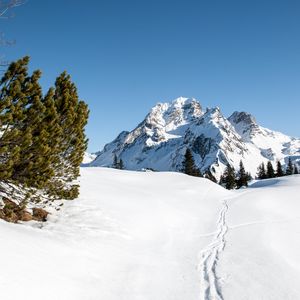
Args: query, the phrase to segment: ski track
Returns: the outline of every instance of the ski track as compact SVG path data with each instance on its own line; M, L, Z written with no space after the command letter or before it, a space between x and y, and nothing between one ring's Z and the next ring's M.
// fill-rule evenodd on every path
M226 214L228 210L228 205L226 200L223 200L223 202L218 221L217 226L217 231L212 241L205 249L201 251L201 261L199 267L201 274L200 287L201 295L200 299L205 300L223 300L221 289L216 271L217 264L219 257L220 253L225 249L226 243L225 236L228 230L228 227L226 223Z

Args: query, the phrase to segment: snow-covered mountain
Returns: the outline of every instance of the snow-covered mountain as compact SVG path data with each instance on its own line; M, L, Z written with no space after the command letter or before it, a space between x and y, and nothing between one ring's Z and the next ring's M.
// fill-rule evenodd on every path
M224 117L221 111L218 107L204 110L201 105L196 99L179 97L170 103L160 103L153 107L144 120L131 132L124 131L113 141L105 146L103 150L97 153L97 157L89 166L111 166L115 155L123 160L125 167L130 170L152 169L162 171L176 171L181 170L184 153L189 147L192 151L197 165L203 173L209 169L218 179L228 163L237 169L241 159L246 168L252 175L256 174L258 165L269 160L275 163L279 159L284 165L290 156L294 162L300 163L300 140L259 126L252 115L245 112L235 112L228 118Z
M95 159L97 156L96 154L92 153L85 152L84 155L82 163L83 165L88 164L95 160Z

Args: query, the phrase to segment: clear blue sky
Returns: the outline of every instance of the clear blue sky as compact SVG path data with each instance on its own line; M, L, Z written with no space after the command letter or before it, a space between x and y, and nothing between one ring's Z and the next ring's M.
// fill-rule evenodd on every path
M92 0L88 1L66 0L27 0L27 4L15 9L15 18L8 20L0 20L1 27L7 38L14 38L18 41L14 47L0 49L11 60L30 54L32 69L40 68L43 72L42 86L46 89L53 84L56 76L64 70L68 70L78 87L80 96L88 103L91 111L87 133L90 140L89 151L99 151L105 143L111 141L120 131L133 129L144 117L151 107L160 101L169 101L179 96L195 97L206 107L220 106L226 117L236 110L244 110L253 114L261 125L295 136L300 136L300 0L267 1L194 0L135 0Z

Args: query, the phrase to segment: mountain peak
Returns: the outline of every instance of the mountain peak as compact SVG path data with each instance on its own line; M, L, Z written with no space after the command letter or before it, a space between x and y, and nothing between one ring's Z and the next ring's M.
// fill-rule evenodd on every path
M238 124L239 123L243 123L249 125L254 124L252 125L257 125L256 120L252 115L248 113L243 111L241 112L235 111L229 118L228 120L232 123Z
M247 141L251 140L251 138L262 132L260 127L257 123L254 117L250 114L246 112L241 112L235 111L228 119L229 121L238 133Z
M228 118L224 117L219 107L210 108L203 111L200 102L193 98L179 97L168 103L159 103L153 107L144 120L133 130L120 135L117 139L105 146L91 166L111 166L115 155L122 159L126 169L137 170L149 168L162 171L176 171L181 170L184 153L187 148L191 149L196 164L203 173L210 170L218 180L228 163L237 170L242 159L246 169L255 177L258 165L269 160L275 162L280 159L284 164L285 157L299 155L300 141L261 127L257 124L254 117L249 113L236 111Z

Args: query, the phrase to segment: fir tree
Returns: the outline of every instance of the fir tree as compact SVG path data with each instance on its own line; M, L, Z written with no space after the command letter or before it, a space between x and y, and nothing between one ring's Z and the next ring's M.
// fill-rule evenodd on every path
M212 173L210 169L207 169L209 170L205 173L204 177L216 183L217 183L217 181L215 177Z
M233 167L232 167L228 164L225 170L223 175L223 179L222 180L225 185L225 188L230 190L236 188L236 180L235 171Z
M279 160L277 161L276 176L276 177L280 177L284 176L284 172L283 171L282 166Z
M247 173L246 172L242 161L240 161L239 171L238 173L238 177L236 181L237 188L241 188L242 186L246 186L246 187L248 186L249 174Z
M195 165L194 159L191 151L188 147L185 153L183 163L182 162L183 168L183 173L184 173L191 176L202 177L202 175L200 171Z
M286 169L286 175L292 175L294 173L294 169L291 158L289 156L288 165Z
M122 170L124 169L124 164L122 159L120 159L119 164L119 169Z
M266 172L265 165L264 163L260 163L262 164L258 167L258 171L257 175L258 179L266 179L267 177Z
M115 153L114 156L113 161L112 168L123 170L121 169L124 169L124 164L122 159L118 159L117 155Z
M119 162L116 154L114 154L113 162L112 167L112 168L119 169Z
M294 174L299 174L299 170L296 164L294 167Z
M275 176L275 172L272 164L271 161L268 161L267 166L267 178L274 178Z
M219 186L220 185L224 187L225 187L225 182L223 174L220 176L219 182Z

